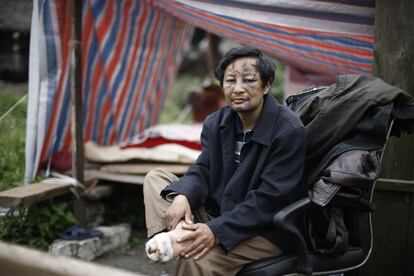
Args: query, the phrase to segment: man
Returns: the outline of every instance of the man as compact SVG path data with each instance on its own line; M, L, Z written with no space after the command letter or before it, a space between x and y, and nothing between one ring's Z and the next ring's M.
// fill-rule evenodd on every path
M288 235L273 228L272 219L276 212L295 200L298 194L303 191L300 181L302 175L306 145L304 128L300 120L292 111L276 102L269 90L274 79L274 63L258 50L245 47L231 49L226 53L215 72L222 88L228 105L209 116L204 122L201 136L202 152L196 162L181 179L169 173L158 170L148 174L144 184L144 199L148 232L149 237L164 229L174 230L160 235L163 244L167 240L172 242L175 256L179 252L182 257L178 261L176 273L180 275L235 275L245 264L260 259L278 255L291 249ZM159 194L170 202L160 199Z

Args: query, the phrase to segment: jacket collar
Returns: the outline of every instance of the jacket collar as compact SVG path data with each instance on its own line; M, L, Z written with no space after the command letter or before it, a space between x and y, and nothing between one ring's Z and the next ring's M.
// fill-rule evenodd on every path
M266 146L270 146L272 138L273 126L278 117L281 105L276 101L272 95L265 95L264 98L263 108L256 125L254 134L252 136L251 140ZM231 128L234 132L235 117L233 116L237 116L236 112L228 108L224 113L220 123L220 129Z
M281 106L272 95L268 94L264 96L264 101L262 111L255 127L255 131L252 136L250 140L264 145L268 147L271 143L272 138L273 126L278 117ZM231 128L234 132L235 117L233 116L237 116L236 112L227 107L227 109L224 113L220 123L220 129Z
M271 95L268 94L264 96L264 102L262 111L260 116L257 122L255 127L255 131L252 136L251 140L264 145L269 146L272 140L273 127L278 117L281 105L275 100L275 98Z

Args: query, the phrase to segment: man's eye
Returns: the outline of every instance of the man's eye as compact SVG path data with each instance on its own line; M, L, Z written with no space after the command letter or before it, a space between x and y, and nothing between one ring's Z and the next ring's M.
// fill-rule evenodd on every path
M257 80L253 78L254 79L245 79L246 82L254 82Z
M234 79L226 79L225 81L229 83L231 83L235 81Z

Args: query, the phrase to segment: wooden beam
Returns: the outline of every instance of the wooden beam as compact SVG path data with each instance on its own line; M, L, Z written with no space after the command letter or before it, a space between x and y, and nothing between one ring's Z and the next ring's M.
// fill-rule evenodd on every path
M84 166L83 143L82 109L83 105L82 100L82 79L81 56L81 0L72 0L72 38L70 42L72 56L71 61L71 108L72 106L71 115L72 149L72 164L73 176L82 184L84 180L83 171Z
M145 175L149 172L154 169L159 168L177 175L182 175L186 173L190 165L168 164L117 164L115 165L105 165L100 167L100 171L105 172L113 173L128 174L141 175Z
M379 178L376 183L375 190L393 191L396 192L405 192L414 193L414 180L409 181L409 180L394 179L386 178Z
M71 38L70 42L71 54L71 127L72 141L71 145L72 153L72 165L73 175L83 186L84 180L84 161L83 138L83 127L82 123L83 119L82 86L81 49L81 23L82 21L81 0L71 0L72 19L71 22ZM85 201L81 198L75 198L74 203L74 213L78 223L84 226L87 226L85 207Z
M144 176L133 175L129 175L112 173L104 172L97 170L85 170L85 175L88 177L96 178L97 179L111 181L121 183L134 184L139 185L143 185L144 180Z
M72 186L71 184L58 182L54 183L48 182L46 183L36 183L25 186L22 186L0 192L0 205L2 206L9 207L28 206L41 201L58 196L62 195L68 192Z
M0 242L0 261L1 275L26 276L76 276L80 275L85 276L132 276L143 275L110 267L61 256L56 256L31 249L2 242Z

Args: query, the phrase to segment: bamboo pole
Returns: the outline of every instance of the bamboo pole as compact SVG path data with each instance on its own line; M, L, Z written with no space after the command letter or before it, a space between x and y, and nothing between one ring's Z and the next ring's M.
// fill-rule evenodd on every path
M84 171L83 138L82 113L83 106L82 99L82 79L81 56L81 0L72 0L71 3L72 18L71 23L71 39L70 43L71 53L71 126L72 143L71 145L72 153L72 169L73 175L80 183L84 184ZM84 204L83 200L78 198L79 199L75 199L74 206L75 215L78 221L82 225L86 225L86 221L84 209Z
M97 275L102 276L133 276L142 275L123 270L87 262L71 258L60 256L56 256L20 246L0 242L0 275L27 276L75 276L79 275L86 276L93 276Z
M218 37L211 33L207 33L208 43L207 64L208 68L208 72L210 80L210 83L214 82L215 77L214 76L215 67L217 66L218 60Z

